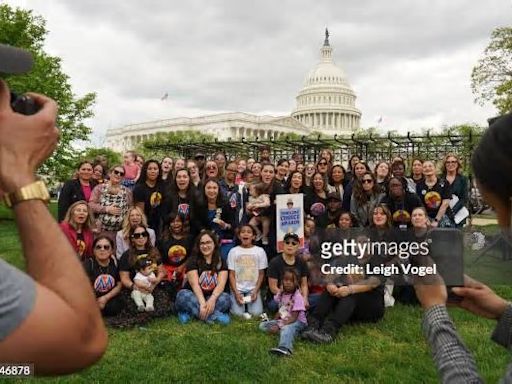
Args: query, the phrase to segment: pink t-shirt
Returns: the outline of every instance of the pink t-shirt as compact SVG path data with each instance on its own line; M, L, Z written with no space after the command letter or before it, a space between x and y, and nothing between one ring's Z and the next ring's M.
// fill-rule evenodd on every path
M285 320L290 316L292 311L297 311L299 312L297 320L307 325L307 320L305 312L306 310L304 300L302 295L298 289L292 294L282 293L274 295L274 300L279 304L280 319Z
M130 165L126 165L126 163L123 167L125 172L124 179L130 180L134 180L137 176L139 170L139 166L136 164L134 163Z
M92 190L91 186L89 185L83 185L82 183L81 187L86 201L89 202L91 196Z

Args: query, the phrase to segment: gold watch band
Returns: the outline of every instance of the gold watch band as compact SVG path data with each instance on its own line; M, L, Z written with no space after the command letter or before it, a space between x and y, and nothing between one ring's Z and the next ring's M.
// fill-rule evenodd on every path
M50 200L50 196L47 187L43 181L39 180L23 187L13 192L5 194L3 198L4 202L7 207L11 208L15 205L21 202L29 200L42 200L47 204Z

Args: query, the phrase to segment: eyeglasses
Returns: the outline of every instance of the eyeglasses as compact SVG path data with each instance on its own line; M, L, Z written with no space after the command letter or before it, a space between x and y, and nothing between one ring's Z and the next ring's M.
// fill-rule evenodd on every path
M139 232L141 233L136 233L132 234L132 236L131 237L136 239L148 237L148 233L146 232Z
M298 243L297 241L288 240L286 241L285 242L286 245L291 245L295 246L299 244Z
M97 244L95 247L96 250L109 250L111 249L111 245L107 244L101 245L103 244Z
M117 175L122 177L123 175L124 177L125 173L124 171L120 171L115 169L113 170L113 174Z
M455 164L458 162L454 160L450 160L452 161L446 161L445 164Z
M363 184L367 183L368 184L373 183L373 180L371 179L363 179L362 182Z
M203 245L208 245L213 244L213 241L211 240L207 240L209 241L202 241L198 244Z

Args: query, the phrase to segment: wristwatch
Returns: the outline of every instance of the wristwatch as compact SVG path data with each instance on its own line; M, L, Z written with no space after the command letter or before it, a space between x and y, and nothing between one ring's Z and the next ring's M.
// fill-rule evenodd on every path
M15 191L10 193L6 193L3 197L4 204L11 209L15 205L21 202L29 200L41 200L47 203L50 201L50 196L47 187L43 181L40 180L29 184Z

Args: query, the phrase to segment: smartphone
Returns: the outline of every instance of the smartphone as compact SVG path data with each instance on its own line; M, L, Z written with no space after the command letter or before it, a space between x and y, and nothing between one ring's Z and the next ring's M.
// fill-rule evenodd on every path
M428 237L430 244L430 255L437 268L437 272L442 276L448 291L448 302L460 302L463 298L453 293L452 288L464 286L464 253L463 234L461 230L454 228L435 228L429 233Z

